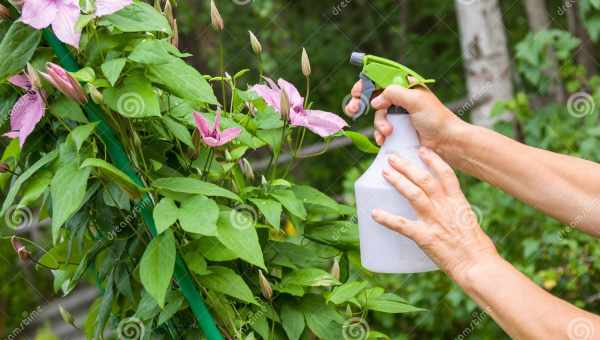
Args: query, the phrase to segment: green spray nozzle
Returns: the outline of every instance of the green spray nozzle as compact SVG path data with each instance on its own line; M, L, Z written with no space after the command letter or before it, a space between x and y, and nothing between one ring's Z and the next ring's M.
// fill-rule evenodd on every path
M363 81L363 88L361 98L361 109L354 117L355 120L365 113L368 107L368 103L374 91L384 89L391 85L398 85L407 88L434 83L434 79L426 79L411 69L399 63L380 57L357 52L351 54L350 63L363 68L359 78ZM387 113L407 113L403 108L391 108Z

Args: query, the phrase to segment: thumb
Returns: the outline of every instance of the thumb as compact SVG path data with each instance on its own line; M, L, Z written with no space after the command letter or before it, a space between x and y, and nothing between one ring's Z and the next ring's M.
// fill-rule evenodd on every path
M388 108L393 105L402 107L412 113L418 111L420 103L424 93L422 89L410 89L397 85L390 85L381 94L373 99L371 103L374 109L379 110Z

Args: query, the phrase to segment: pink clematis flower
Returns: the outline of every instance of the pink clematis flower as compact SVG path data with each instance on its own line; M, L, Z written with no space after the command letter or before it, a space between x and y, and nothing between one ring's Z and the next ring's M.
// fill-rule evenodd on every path
M80 8L78 0L24 0L21 17L20 20L36 29L43 29L51 25L54 32L61 41L77 48L81 37L81 32L75 27L80 17ZM103 16L111 14L131 4L133 0L96 0L96 16Z
M289 98L290 109L289 116L290 124L294 126L303 126L322 137L326 137L336 133L346 127L347 123L340 117L333 113L317 110L309 110L304 108L304 99L293 85L285 80L279 79L277 84L270 79L266 78L268 85L254 85L251 89L264 99L268 105L280 112L281 94L284 90Z
M36 75L31 72L34 72L31 68L29 72L11 77L9 80L13 85L23 88L26 92L15 104L11 112L11 131L3 135L12 139L19 138L20 145L23 146L27 138L31 133L44 114L46 106L44 98L46 96L39 86L39 81Z
M208 120L201 114L197 112L193 113L195 119L196 125L199 131L200 135L204 142L206 144L210 147L216 147L221 146L229 142L239 136L241 132L241 128L227 128L222 131L220 130L221 114L218 110L215 117L214 125L212 129L210 128Z
M80 104L84 104L87 100L86 96L79 82L71 76L68 72L58 65L51 63L47 63L47 73L41 73L42 76L55 87L55 88L68 97L76 101Z

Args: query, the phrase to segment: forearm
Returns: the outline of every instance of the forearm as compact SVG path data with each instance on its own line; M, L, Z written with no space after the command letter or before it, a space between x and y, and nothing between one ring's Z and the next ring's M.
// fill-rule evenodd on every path
M440 144L436 151L454 167L500 188L511 195L541 210L568 225L593 235L600 235L600 165L589 161L558 154L524 145L493 131L462 122L458 122L453 125L446 141Z
M494 255L483 259L455 279L460 286L514 339L571 339L577 337L574 333L576 329L581 330L600 332L600 317L579 309L551 295L536 285L499 256Z

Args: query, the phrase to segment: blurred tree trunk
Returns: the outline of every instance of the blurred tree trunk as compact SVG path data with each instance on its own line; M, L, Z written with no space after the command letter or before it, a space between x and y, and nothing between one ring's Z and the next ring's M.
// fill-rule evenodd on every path
M524 0L530 28L532 31L536 33L550 28L550 21L545 0ZM545 75L551 80L550 91L556 101L563 103L565 101L566 95L563 85L560 78L559 65L553 50L549 50L549 55L551 66L548 70L545 71Z
M577 63L583 65L586 69L589 76L596 74L597 70L596 62L593 55L593 43L587 31L582 22L579 12L577 1L573 1L567 8L568 24L569 30L571 34L577 37L581 40L581 45L577 51Z
M492 118L490 114L495 102L513 98L513 88L511 67L505 29L500 8L497 0L485 0L471 1L455 0L455 4L461 37L461 43L469 97L474 100L486 98L483 104L473 109L471 113L473 122L478 125L490 127L499 119L510 120L512 115L507 114L503 116Z

